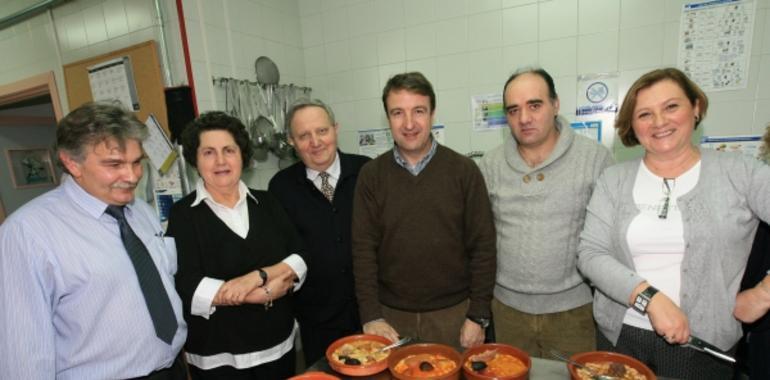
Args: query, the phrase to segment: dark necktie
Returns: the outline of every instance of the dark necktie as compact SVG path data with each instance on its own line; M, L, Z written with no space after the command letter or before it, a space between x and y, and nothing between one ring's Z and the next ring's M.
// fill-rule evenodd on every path
M125 218L123 206L109 205L106 212L118 221L122 241L134 267L140 286L155 329L156 335L166 343L171 344L178 326L174 312L158 271L150 255L145 246L131 228Z
M332 202L334 194L334 187L332 187L329 181L330 175L326 172L322 172L318 174L321 178L321 187L320 189L323 195L331 202Z

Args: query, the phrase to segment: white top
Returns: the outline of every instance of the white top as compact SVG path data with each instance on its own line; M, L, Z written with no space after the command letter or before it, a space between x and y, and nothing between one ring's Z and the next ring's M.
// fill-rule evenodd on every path
M324 171L329 175L329 182L332 187L336 188L337 183L341 174L341 170L339 153L336 153L334 162ZM316 187L321 192L321 187L322 181L319 175L322 172L306 167L306 173L307 177Z
M682 215L677 203L677 198L691 191L697 183L700 172L700 161L690 169L677 178L667 180L670 189L668 210L666 219L659 217L664 206L667 190L663 178L652 173L642 161L637 174L633 190L634 201L640 212L630 223L626 237L637 273L649 283L670 298L676 305L680 305L681 266L684 256L685 248ZM624 318L624 324L649 330L653 330L647 315L643 315L629 307Z
M196 198L191 206L196 206L202 201L206 203L219 219L223 221L230 229L242 238L247 237L249 230L249 223L248 208L246 200L247 196L257 201L249 191L246 185L240 180L239 185L239 199L234 207L230 208L215 201L205 187L203 181L199 178L196 184ZM220 287L224 284L225 280L204 277L196 289L192 299L191 314L208 319L217 309L211 304ZM307 272L307 266L303 259L297 254L291 254L283 260L297 275L299 281L294 286L294 290L298 290L304 282Z

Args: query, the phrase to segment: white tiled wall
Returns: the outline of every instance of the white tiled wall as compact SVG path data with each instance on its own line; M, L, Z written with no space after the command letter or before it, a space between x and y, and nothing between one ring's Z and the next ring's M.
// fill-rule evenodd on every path
M341 123L341 148L348 151L357 151L356 130L387 127L379 97L381 90L390 75L407 70L420 70L433 82L438 98L436 123L447 125L446 141L449 146L461 152L490 149L499 144L506 131L476 132L471 131L470 95L500 91L508 75L520 66L543 65L555 78L563 112L567 116L576 106L577 74L619 71L621 96L638 76L654 68L676 64L680 11L686 0L309 0L299 0L299 14L306 79L316 95L332 104ZM703 126L706 134L758 134L770 120L770 0L758 0L757 13L751 61L749 87L745 90L710 93L711 107Z

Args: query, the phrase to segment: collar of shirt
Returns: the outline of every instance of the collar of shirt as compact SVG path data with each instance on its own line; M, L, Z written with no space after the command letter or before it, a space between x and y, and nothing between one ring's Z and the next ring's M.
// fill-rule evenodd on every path
M401 155L397 146L394 146L393 152L396 163L404 168L410 172L413 176L417 176L428 164L432 158L435 154L438 144L436 140L431 136L432 141L430 150L426 155L412 167Z
M239 200L232 209L215 201L211 195L206 189L202 179L198 178L196 185L196 198L190 207L198 206L201 202L205 202L218 218L224 222L231 230L242 238L247 236L249 228L248 206L246 201L247 197L251 198L258 203L258 200L252 195L243 181L239 181L238 187L239 191Z
M341 168L339 152L337 152L335 158L334 162L324 171L329 174L329 181L331 186L336 188L339 179L341 175ZM320 190L321 186L321 180L319 174L322 172L306 167L306 174L308 179Z
M71 197L73 201L90 215L97 219L98 219L105 214L106 209L109 205L91 194L81 187L71 175L65 173L62 177L62 186L67 194ZM125 205L125 208L127 215L132 214L133 201Z

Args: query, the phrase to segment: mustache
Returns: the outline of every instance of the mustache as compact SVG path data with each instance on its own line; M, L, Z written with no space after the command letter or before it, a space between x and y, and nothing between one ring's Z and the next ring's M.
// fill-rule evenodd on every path
M110 188L117 189L127 189L131 190L136 188L138 182L129 182L121 181L123 182L119 182L113 183L110 187Z

